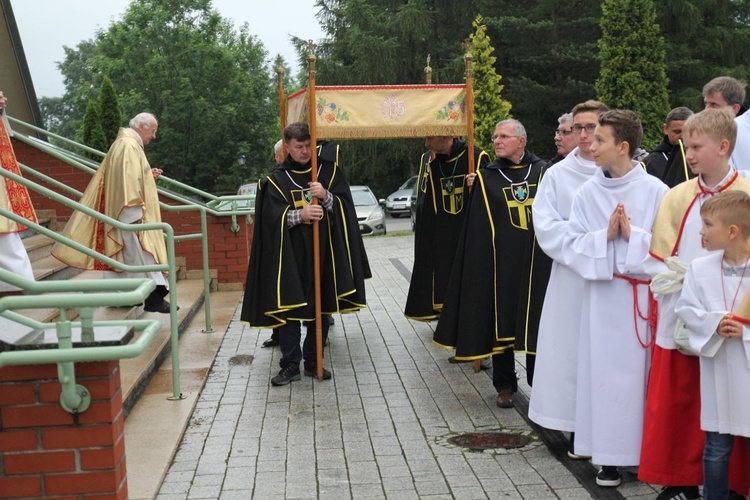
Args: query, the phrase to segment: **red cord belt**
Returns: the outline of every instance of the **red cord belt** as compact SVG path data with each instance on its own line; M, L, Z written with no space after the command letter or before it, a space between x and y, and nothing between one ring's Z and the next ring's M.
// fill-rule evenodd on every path
M658 304L650 289L648 291L648 311L646 315L643 314L640 308L638 297L638 285L649 285L651 280L644 280L632 278L628 276L615 273L614 277L627 281L632 286L634 304L633 309L633 317L636 335L638 341L643 348L651 348L655 343L655 336L658 314ZM650 334L647 342L643 341L639 333L638 318L647 321L647 328Z

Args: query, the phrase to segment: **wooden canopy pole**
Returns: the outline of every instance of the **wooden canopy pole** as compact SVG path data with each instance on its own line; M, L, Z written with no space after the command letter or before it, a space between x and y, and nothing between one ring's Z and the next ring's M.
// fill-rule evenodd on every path
M466 111L467 129L468 163L468 169L469 173L475 173L474 143L473 130L473 111L474 99L473 90L472 67L473 56L470 51L470 45L467 40L466 47L465 61L466 83L466 94L465 101Z
M427 61L427 65L424 69L425 74L425 78L426 84L430 85L432 82L432 69L430 65L430 63L431 57L429 53L426 60Z
M316 349L316 375L319 380L323 380L323 349L322 326L321 291L320 260L320 226L318 220L313 220L313 252L314 274L315 314ZM315 64L314 45L311 39L307 44L308 52L309 75L308 98L308 122L311 139L311 179L313 183L318 181L317 172L318 168L317 145L316 116L315 81ZM312 197L311 204L318 204L317 198Z
M473 132L473 89L472 66L473 57L470 50L470 42L467 40L465 44L466 53L465 54L465 70L466 92L465 100L467 127L467 138L468 170L469 174L475 173L474 141ZM481 371L481 360L474 360L474 371L477 373Z
M278 92L280 112L280 121L282 144L281 149L282 157L285 158L287 154L285 144L283 140L283 131L287 124L286 121L287 117L286 106L286 101L283 76L284 78L283 57L279 54L276 59L276 68L278 87Z

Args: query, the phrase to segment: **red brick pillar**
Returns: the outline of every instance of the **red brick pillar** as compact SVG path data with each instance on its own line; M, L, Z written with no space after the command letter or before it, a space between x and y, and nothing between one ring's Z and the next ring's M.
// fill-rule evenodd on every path
M59 401L62 386L57 381L57 365L13 366L0 368L0 498L35 497L78 499L127 499L124 434L124 420L120 382L119 361L76 363L76 383L88 389L92 398L89 409L76 417L62 409Z

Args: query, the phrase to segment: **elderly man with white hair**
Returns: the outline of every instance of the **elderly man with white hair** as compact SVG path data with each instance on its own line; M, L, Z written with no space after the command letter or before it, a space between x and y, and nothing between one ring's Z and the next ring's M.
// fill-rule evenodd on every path
M158 125L156 118L150 113L140 113L131 120L128 128L121 128L116 138L79 202L123 223L161 223L161 216L155 180L162 174L162 170L150 167L143 148L156 137ZM109 257L128 265L144 265L163 264L167 262L166 247L162 231L154 230L132 232L124 231L79 212L75 212L65 227L64 235ZM103 270L107 276L130 277L150 277L156 281L157 289L146 299L144 309L149 312L169 313L169 303L164 298L168 293L167 282L162 272L132 273L121 272L61 243L57 243L53 248L53 255L70 266L84 269Z

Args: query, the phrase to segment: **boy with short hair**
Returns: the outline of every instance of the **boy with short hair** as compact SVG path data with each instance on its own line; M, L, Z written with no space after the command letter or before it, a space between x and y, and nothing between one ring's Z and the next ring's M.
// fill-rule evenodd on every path
M574 197L580 187L599 170L590 149L600 114L609 110L605 105L599 101L590 100L577 104L572 111L572 133L577 146L561 161L545 172L534 200L532 215L535 234L540 247L554 261L541 312L534 383L529 404L529 418L543 427L572 433L567 456L574 459L589 459L573 453L576 406L578 341L580 328L580 313L584 283L583 278L565 265L563 258L563 239L566 233Z
M697 487L703 483L702 460L704 435L700 428L699 371L698 358L678 352L674 337L677 319L675 308L678 294L657 294L658 314L656 338L649 377L641 459L638 476L641 481L665 486L657 500L701 498ZM655 222L649 255L644 263L645 270L653 277L668 271L665 259L677 257L687 263L706 254L700 234L701 225L700 206L722 191L740 190L750 194L750 181L739 176L729 163L736 136L736 125L730 112L720 109L707 109L688 118L683 127L683 138L686 148L686 158L691 169L698 176L672 188L663 199ZM747 466L738 466L732 477L735 491L748 491ZM745 453L736 446L734 455Z
M705 202L700 211L703 222L701 234L706 250L717 252L695 259L687 270L681 295L677 302L676 312L689 329L690 345L699 354L700 370L701 429L705 430L705 445L703 455L704 485L703 500L729 499L729 457L734 446L735 436L744 436L750 445L750 398L747 391L750 386L750 300L750 275L747 270L750 259L750 195L740 191L730 191L720 194Z
M563 250L565 263L585 279L579 344L574 454L591 456L593 462L602 465L596 479L598 486L615 487L621 482L618 466L636 466L639 462L646 383L653 334L650 329L652 311L648 291L648 278L642 266L651 242L651 229L661 199L668 189L662 182L646 173L632 158L642 139L642 123L633 111L613 110L600 114L591 148L596 164L601 168L581 188L575 196Z

